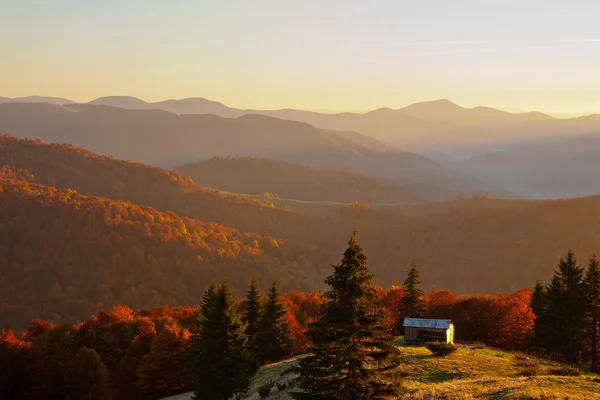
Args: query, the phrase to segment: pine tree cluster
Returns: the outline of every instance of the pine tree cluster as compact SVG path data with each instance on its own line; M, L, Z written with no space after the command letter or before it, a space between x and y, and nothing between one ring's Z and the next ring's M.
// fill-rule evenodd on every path
M574 253L570 250L567 255L561 259L551 281L548 285L543 285L540 281L536 282L532 294L530 303L532 310L536 316L532 341L531 345L541 353L558 355L567 363L575 365L591 360L593 371L598 371L598 332L600 316L600 263L595 255L589 260L586 269L580 266Z
M271 288L268 299L264 301L259 291L257 282L254 278L247 293L243 312L239 311L241 304L234 299L230 285L225 281L218 287L212 283L203 298L199 323L199 334L191 339L190 362L190 370L195 382L195 399L212 400L227 400L238 394L242 394L249 388L252 379L260 365L283 359L293 351L294 344L290 325L286 317L288 312L274 283Z

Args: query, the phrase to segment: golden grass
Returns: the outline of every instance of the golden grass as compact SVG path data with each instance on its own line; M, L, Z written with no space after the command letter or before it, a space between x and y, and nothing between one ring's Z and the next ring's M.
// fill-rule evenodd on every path
M552 370L562 366L554 362L528 357L522 354L494 349L460 345L456 352L446 357L435 357L423 346L402 346L403 339L397 341L405 362L401 367L405 374L402 383L406 391L402 399L408 400L485 399L529 399L533 400L560 399L571 399L575 400L600 399L600 376L586 373L576 377L552 376ZM288 382L296 375L284 373L297 361L292 359L263 367L256 376L253 384L247 395L247 400L259 400L258 387L271 380L275 382ZM275 385L268 400L290 400L289 387L280 392ZM523 368L536 364L536 374L532 376L522 376ZM185 394L171 398L175 400L189 400L192 394Z
M521 363L523 356L515 353L488 348L478 349L466 346L461 346L456 352L447 357L434 357L425 347L401 347L405 362L404 369L406 373L404 384L407 392L403 399L600 399L600 378L593 374L583 374L578 377L551 376L552 370L561 366L546 360L531 359L539 367L536 376L521 376Z

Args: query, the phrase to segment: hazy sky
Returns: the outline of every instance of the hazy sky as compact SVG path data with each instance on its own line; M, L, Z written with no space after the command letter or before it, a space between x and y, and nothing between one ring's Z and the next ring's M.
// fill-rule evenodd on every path
M107 95L134 95L150 102L170 98L204 97L240 108L294 108L340 110L363 110L386 106L397 108L418 101L447 98L465 106L483 105L552 112L600 112L600 1L594 0L413 0L159 0L0 0L0 96L12 97L36 94L65 97L79 102Z

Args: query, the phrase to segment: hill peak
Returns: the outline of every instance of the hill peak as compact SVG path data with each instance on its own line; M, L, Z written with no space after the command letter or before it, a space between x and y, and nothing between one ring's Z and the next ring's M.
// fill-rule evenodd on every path
M439 99L437 100L427 101L415 103L406 107L405 107L400 110L423 109L427 109L432 111L445 110L452 110L461 109L465 108L458 105L458 104L454 103L447 99Z
M88 103L92 105L108 105L123 108L135 108L146 107L149 103L138 98L129 96L107 96L98 98Z

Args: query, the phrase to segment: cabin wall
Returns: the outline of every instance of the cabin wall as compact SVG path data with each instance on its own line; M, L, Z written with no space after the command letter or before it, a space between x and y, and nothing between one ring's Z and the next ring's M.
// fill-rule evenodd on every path
M405 340L416 340L417 338L417 328L413 327L405 327Z
M447 343L455 344L454 343L454 325L452 324L449 325L451 326L447 329L446 334Z

